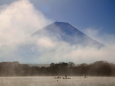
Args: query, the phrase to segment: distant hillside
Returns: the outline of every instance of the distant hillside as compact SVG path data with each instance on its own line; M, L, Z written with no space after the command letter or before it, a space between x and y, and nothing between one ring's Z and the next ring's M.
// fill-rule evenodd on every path
M31 67L33 66L44 67L49 67L51 65L49 64L27 64Z

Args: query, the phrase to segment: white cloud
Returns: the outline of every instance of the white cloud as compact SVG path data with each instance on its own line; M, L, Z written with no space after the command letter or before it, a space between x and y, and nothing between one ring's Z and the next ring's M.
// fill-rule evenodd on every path
M37 30L42 28L44 26L48 24L49 22L50 21L46 18L44 16L41 12L35 9L31 3L27 0L22 0L15 2L7 6L1 8L3 9L0 12L0 45L6 45L6 44L10 45L14 45L19 43L25 41L25 38L26 40L28 36Z
M23 57L25 56L23 56L17 55L19 50L20 49L18 49L20 45L23 45L34 44L35 41L31 38L31 35L36 31L40 29L51 22L51 21L44 16L40 11L35 9L33 5L28 1L30 0L19 0L17 1L16 1L9 5L0 6L0 53L1 51L0 56L0 60L3 61L7 61L16 60L16 59L20 61L24 60L23 62L25 61Z
M101 31L102 29L91 28L87 28L84 30L82 31L87 34L89 36L96 40L97 40L102 43L106 45L111 48L115 49L115 35L113 34L104 33Z
M47 37L41 37L37 39L37 43L39 47L40 46L46 48L50 48L55 47L55 43L53 42L54 41Z

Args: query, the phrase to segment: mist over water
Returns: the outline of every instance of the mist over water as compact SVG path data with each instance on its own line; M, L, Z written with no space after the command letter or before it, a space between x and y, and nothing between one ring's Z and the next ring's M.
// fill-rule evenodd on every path
M86 78L82 77L72 77L70 76L71 79L54 79L54 77L49 77L51 76L47 77L39 77L35 76L37 77L0 77L0 86L114 86L115 84L115 78L113 77L90 77Z

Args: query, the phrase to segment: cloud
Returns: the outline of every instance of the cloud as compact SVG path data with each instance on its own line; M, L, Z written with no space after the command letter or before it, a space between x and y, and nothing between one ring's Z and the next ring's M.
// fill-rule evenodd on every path
M109 47L114 49L115 51L115 35L113 34L103 33L101 27L100 29L96 28L87 28L83 30L84 33L96 40L97 40L102 43L108 46Z
M50 21L46 18L44 16L41 12L35 9L31 3L27 0L22 0L15 2L7 6L3 7L1 11L0 12L0 24L1 22L0 27L0 43L1 47L3 45L14 45L19 43L25 41L25 39L28 39L26 38L30 36L30 34L31 34L37 30L42 28L44 26L48 24L49 22Z
M30 0L20 0L16 1L10 4L11 5L6 5L0 6L0 52L1 50L0 59L3 61L14 60L14 58L18 60L18 58L22 59L22 57L18 56L14 53L17 51L18 51L19 46L22 45L27 44L27 45L32 43L33 39L31 37L32 34L36 31L40 29L50 23L51 21L44 16L40 11L35 9L33 5L28 1Z
M91 63L95 61L103 60L115 63L113 59L115 58L114 51L115 53L115 51L111 49L106 47L100 48L100 49L94 46L88 46L84 47L80 45L73 45L73 46L63 42L58 42L55 48L46 50L47 49L42 50L43 52L43 54L39 56L39 59L41 63L45 63L58 62L63 62L61 61L69 62L71 61L78 64L79 63Z
M50 47L54 47L55 45L55 43L50 39L46 37L40 37L42 38L38 38L37 43L38 45L46 48Z

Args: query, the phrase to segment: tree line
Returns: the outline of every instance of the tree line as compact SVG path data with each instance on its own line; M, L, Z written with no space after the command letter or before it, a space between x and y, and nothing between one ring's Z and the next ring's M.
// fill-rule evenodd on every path
M0 76L61 76L65 75L74 76L90 76L88 75L93 76L115 76L115 64L109 63L105 61L96 61L96 62L89 64L84 63L80 64L77 65L72 62L68 62L67 64L67 62L51 63L50 66L46 67L45 66L41 67L37 66L30 66L27 64L21 64L18 62L1 62L0 65Z

